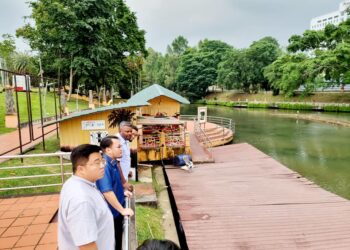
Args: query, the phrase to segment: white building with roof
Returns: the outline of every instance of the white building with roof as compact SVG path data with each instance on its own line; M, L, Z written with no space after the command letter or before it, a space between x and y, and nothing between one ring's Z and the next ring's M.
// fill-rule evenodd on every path
M320 30L324 29L327 24L332 24L337 25L345 20L350 17L347 13L347 11L346 11L350 6L350 0L343 0L339 5L339 9L336 11L331 12L317 17L312 18L310 24L310 29L313 30Z

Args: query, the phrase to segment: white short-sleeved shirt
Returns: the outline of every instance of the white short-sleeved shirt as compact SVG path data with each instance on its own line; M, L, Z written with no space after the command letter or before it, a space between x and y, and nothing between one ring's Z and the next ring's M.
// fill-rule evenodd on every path
M127 182L128 179L128 175L130 171L131 167L130 148L129 141L124 139L120 134L119 132L117 135L117 136L119 139L120 143L122 147L122 156L120 159L120 164L124 177Z
M97 190L95 184L77 176L73 175L63 186L62 191L61 189L58 217L58 246L60 250L72 250L79 249L79 246L85 245L94 242L98 245L98 249L111 250L115 249L114 226L113 217L102 194Z

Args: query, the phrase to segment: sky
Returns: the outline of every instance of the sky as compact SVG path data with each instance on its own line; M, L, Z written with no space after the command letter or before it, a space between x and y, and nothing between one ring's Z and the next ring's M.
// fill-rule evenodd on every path
M190 46L195 46L201 40L206 38L212 40L220 40L238 48L246 48L253 42L267 36L271 36L277 39L282 47L288 45L288 38L295 34L301 34L309 27L311 18L337 10L341 0L124 0L130 8L136 14L139 27L146 31L146 47L151 47L157 51L164 53L167 47L177 36L182 35L188 40ZM26 3L28 0L0 0L0 35L7 33L14 35L16 29L24 25L24 16L29 16L31 11ZM30 48L21 40L17 40L16 44L19 50L26 51Z

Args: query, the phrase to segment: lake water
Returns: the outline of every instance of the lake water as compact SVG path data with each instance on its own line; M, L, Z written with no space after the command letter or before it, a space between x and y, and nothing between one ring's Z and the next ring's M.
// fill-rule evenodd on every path
M235 109L230 107L212 106L208 106L208 115L225 117L233 119L236 125L236 133L234 143L247 142L292 169L330 191L347 198L350 199L350 128L321 123L282 117L273 114L297 113L294 111L287 111L259 109ZM310 114L334 119L350 121L350 114L324 113L310 113ZM197 105L186 105L181 108L181 114L193 115L197 113Z

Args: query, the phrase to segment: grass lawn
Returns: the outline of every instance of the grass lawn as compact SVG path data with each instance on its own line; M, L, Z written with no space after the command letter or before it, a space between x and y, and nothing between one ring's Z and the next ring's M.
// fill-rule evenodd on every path
M30 158L24 159L23 163L18 159L10 160L0 164L0 173L0 177L29 176L32 175L60 173L60 166L44 167L27 168L11 170L1 170L2 167L24 166L44 164L59 164L59 157L36 157L34 158ZM59 175L54 177L28 178L24 179L10 180L0 180L0 188L12 187L21 186L27 186L45 184L61 183L61 178ZM44 193L59 192L62 186L56 186L54 187L47 187L27 189L23 189L4 191L0 191L0 197L7 196L23 195ZM45 140L46 144L46 149L45 153L42 149L42 144L37 145L34 150L28 152L27 154L54 153L59 149L59 140L54 136ZM71 172L71 166L65 166L65 172ZM64 161L67 163L68 161Z
M31 93L32 106L32 110L33 120L40 120L40 101L39 94L37 89L33 89ZM13 129L5 128L5 91L0 94L0 134L6 133L15 130ZM22 92L18 92L19 101L19 105L20 121L21 123L29 121L28 120L26 95L26 93ZM46 117L55 116L55 111L54 94L51 92L46 95ZM67 104L70 112L76 111L76 98L72 98ZM83 100L78 100L80 110L87 109L89 103ZM57 112L59 115L58 106L59 102L58 101L58 97L56 94ZM42 104L44 101L42 95ZM44 107L43 110L44 113Z
M164 234L162 226L162 218L163 212L158 208L151 207L139 205L136 205L136 222L138 242L140 245L144 240L149 239L164 239Z

